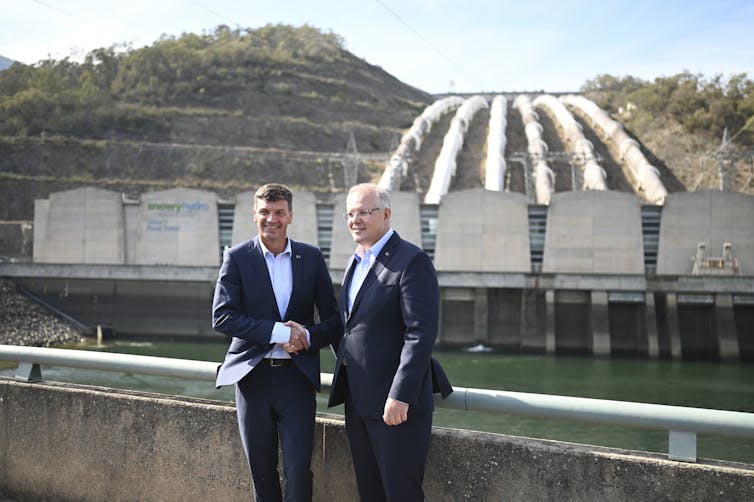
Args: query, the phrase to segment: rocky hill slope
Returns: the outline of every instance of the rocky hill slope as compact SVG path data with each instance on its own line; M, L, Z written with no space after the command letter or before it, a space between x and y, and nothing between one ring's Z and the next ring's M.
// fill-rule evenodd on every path
M381 169L386 156L403 131L433 98L428 94L404 84L382 70L347 52L338 37L309 27L271 26L253 31L231 31L221 26L213 35L184 35L177 39L164 39L145 49L120 54L110 50L95 51L80 65L64 61L47 61L32 67L15 65L0 74L0 178L0 220L32 220L34 199L47 197L50 192L82 186L95 186L127 192L139 192L175 186L188 186L215 190L223 197L273 179L315 191L343 190L346 155L359 151L358 179L370 179Z

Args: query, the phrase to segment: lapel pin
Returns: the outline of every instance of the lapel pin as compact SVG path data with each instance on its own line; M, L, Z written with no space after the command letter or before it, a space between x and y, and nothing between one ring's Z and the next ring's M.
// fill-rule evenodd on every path
M297 258L295 259L301 259L301 255L296 254L298 255L294 256Z

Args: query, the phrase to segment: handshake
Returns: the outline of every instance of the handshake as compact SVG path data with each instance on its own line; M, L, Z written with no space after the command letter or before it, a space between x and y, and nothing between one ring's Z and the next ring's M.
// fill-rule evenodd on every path
M301 325L295 321L289 320L283 324L291 328L290 338L288 342L282 344L282 347L290 354L297 355L302 350L309 350L310 345L307 334L307 330Z

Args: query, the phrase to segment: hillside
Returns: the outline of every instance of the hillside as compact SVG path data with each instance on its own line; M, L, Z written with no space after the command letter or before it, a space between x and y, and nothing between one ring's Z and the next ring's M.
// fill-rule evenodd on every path
M707 188L720 189L719 165L716 156L721 154L735 159L735 165L725 165L734 173L727 190L754 194L754 83L743 73L724 78L720 74L709 78L685 72L673 76L657 78L650 83L630 76L621 78L609 75L601 75L585 83L581 92L602 107L624 126L628 133L640 142L647 157L654 165L672 172L681 185L671 189L693 191ZM731 141L726 148L721 149L724 137Z
M67 61L44 61L35 66L15 65L0 74L0 194L6 203L0 207L0 220L32 220L34 198L45 198L52 191L92 185L131 193L177 186L208 188L226 197L273 179L308 189L326 192L343 189L345 156L349 142L361 155L358 179L370 179L379 173L387 153L414 119L433 99L430 95L409 86L344 50L340 38L309 27L270 26L252 31L233 31L221 26L212 34L165 38L146 48L119 54L112 49L94 50L81 65Z

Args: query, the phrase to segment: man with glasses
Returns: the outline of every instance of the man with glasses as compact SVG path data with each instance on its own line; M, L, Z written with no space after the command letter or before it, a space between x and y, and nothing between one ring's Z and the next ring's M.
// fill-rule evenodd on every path
M357 248L347 265L339 302L344 328L340 341L329 401L329 407L345 402L345 420L361 501L419 501L424 499L422 483L432 427L433 389L447 396L452 390L441 368L430 356L437 334L439 318L439 290L436 272L428 255L416 246L402 239L391 227L390 193L377 185L362 184L352 187L348 194L344 218Z

